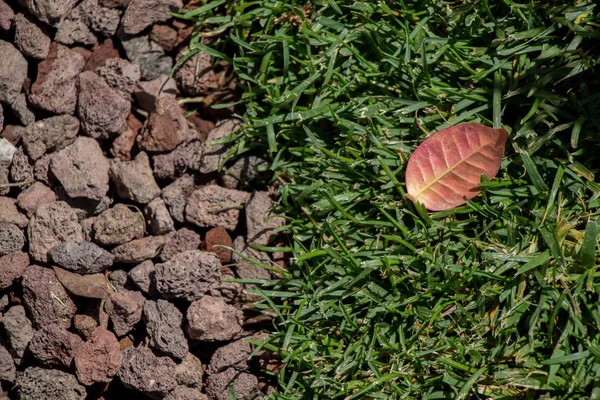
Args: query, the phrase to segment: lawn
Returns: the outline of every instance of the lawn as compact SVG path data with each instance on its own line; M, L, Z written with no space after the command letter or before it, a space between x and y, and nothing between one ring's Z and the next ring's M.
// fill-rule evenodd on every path
M280 195L278 210L285 215L290 262L286 276L254 289L265 299L257 305L274 313L273 334L264 346L279 353L285 365L274 377L279 385L273 399L600 398L600 275L597 252L600 187L594 175L600 167L600 6L592 1L514 1L510 0L442 1L376 1L322 0L307 2L216 0L184 16L197 22L191 51L206 51L230 63L239 83L240 99L234 104L247 126L238 137L230 157L251 151L268 157ZM432 213L405 197L404 171L410 154L428 135L466 121L504 128L510 133L500 171L494 180L481 179L482 194L459 208Z

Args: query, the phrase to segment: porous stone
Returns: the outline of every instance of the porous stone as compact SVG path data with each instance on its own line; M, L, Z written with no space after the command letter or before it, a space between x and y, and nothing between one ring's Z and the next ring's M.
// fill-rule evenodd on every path
M21 277L29 264L29 257L26 252L19 251L15 251L0 257L0 290L4 290L13 284L14 281Z
M23 136L23 144L26 151L31 159L36 160L48 152L60 150L68 146L74 142L80 127L79 120L73 116L69 115L62 115L44 119L28 125Z
M183 331L181 327L183 316L179 310L172 304L165 300L160 299L155 302L149 300L144 304L143 315L150 346L161 353L181 360L185 358L188 352L189 347Z
M132 151L136 141L136 138L143 124L137 119L132 112L127 119L127 127L118 137L113 140L110 152L115 157L122 161L130 161L132 158Z
M274 204L267 192L261 191L254 191L251 195L245 206L247 237L248 243L255 243L260 245L267 246L277 238L277 234L275 230L283 226L285 221L282 217L277 217L273 210Z
M90 339L83 344L75 353L74 360L77 377L82 384L88 386L98 382L110 382L120 369L122 360L119 342L113 333L101 327L95 329Z
M2 321L8 344L8 349L14 358L15 364L20 365L26 350L33 336L34 332L31 321L27 317L24 307L20 305L15 305L2 315Z
M0 54L3 54L0 58L0 102L8 104L12 103L19 94L27 76L28 66L27 62L19 50L14 47L11 43L0 40Z
M73 321L74 329L87 340L89 340L98 325L96 320L92 317L88 315L84 314L78 314L74 316Z
M156 102L155 107L146 121L139 137L139 145L142 150L149 152L166 152L171 151L178 147L180 144L185 143L197 138L197 134L189 127L177 100L171 97L161 97Z
M144 230L144 220L142 214L123 204L119 203L104 212L97 217L93 224L94 236L94 240L98 243L104 245L119 245L130 241L136 238L143 236Z
M152 80L157 78L162 75L169 75L173 64L172 58L168 56L160 46L154 42L147 36L136 36L120 41L129 60L140 65L141 75L144 80Z
M105 157L97 141L91 138L83 137L78 137L73 144L58 152L53 158L51 164L51 170L54 175L62 185L68 196L72 198L81 197L93 200L100 200L107 194L109 187L109 179L108 172L110 168L109 162Z
M211 252L216 254L222 264L230 263L232 254L232 250L218 246L223 246L232 247L233 242L230 236L225 228L219 226L214 228L213 228L206 233L205 242L206 251Z
M204 51L201 51L190 58L180 65L175 74L179 87L187 94L191 96L197 96L209 93L218 87L218 78L213 69L213 65L214 61L213 57ZM187 54L187 49L183 49L177 56L178 61Z
M157 256L161 248L165 243L167 239L163 236L149 236L144 238L135 240L118 246L113 249L112 252L115 257L115 262L130 264L138 264L146 260L149 260Z
M95 32L106 37L112 36L116 33L121 17L121 11L98 4L98 0L86 0L85 13L86 22L91 29Z
M0 256L3 256L13 252L21 250L24 246L25 242L25 238L22 232L17 225L12 224L4 222L0 222Z
M66 203L62 201L52 203L44 204L38 207L31 219L28 227L29 249L30 256L36 261L48 263L48 252L60 243L68 241L79 242L83 241L82 229L78 221L77 215L73 209Z
M155 273L155 269L154 264L151 260L146 260L141 263L129 271L129 277L134 284L141 290L146 294L153 296L159 295L156 289Z
M77 102L77 78L84 66L84 58L78 53L63 45L53 42L50 47L49 53L45 60L38 64L37 78L31 87L29 98L30 103L40 109L56 114L74 114Z
M111 197L105 196L99 199L91 199L83 197L70 197L62 186L58 185L53 188L59 201L65 201L75 212L79 220L81 220L101 213L107 210L111 205L113 201Z
M34 178L33 173L33 167L30 162L28 157L25 153L22 146L19 146L13 157L13 161L10 168L10 177L11 181L17 183L21 182L31 184L29 183L33 183Z
M106 306L106 310L112 322L115 334L119 337L123 336L131 331L135 325L141 320L145 299L141 292L123 289L118 292L111 295L110 301L107 301Z
M248 246L243 236L238 236L234 241L233 248L244 257L240 256L236 253L232 253L232 260L235 265L235 271L239 278L244 279L257 279L270 280L270 272L266 269L259 266L252 262L248 261L245 257L259 262L266 265L270 265L271 262L269 256L265 253L252 248Z
M55 366L69 368L75 353L83 344L83 340L79 336L68 331L62 326L54 323L53 325L43 326L35 332L29 344L29 350L36 360L37 360L43 365L52 367Z
M5 31L10 30L14 16L14 12L10 5L2 0L0 0L0 30Z
M229 400L228 387L232 384L234 388L235 398L241 400L252 400L258 391L258 379L254 375L244 372L240 372L233 368L230 368L223 372L210 375L207 379L206 393L211 400Z
M119 52L115 46L114 41L110 38L106 38L102 43L98 43L93 46L91 53L84 67L84 71L90 71L94 72L99 67L103 66L106 60L112 58L119 58Z
M52 203L56 201L56 196L53 191L41 182L34 182L33 184L19 194L17 198L17 204L26 212L29 217L33 216L38 207L43 206L41 205Z
M88 25L87 16L90 9L88 0L84 0L71 10L66 17L62 21L58 27L57 32L55 36L55 40L62 44L69 45L77 44L90 45L97 43L97 38Z
M16 205L17 201L13 198L5 197L0 196L0 223L8 223L13 224L22 229L26 227L29 223L29 219L19 211Z
M244 187L254 182L265 183L267 176L268 163L264 159L252 155L239 157L232 166L226 169L225 173L220 178L222 185L230 189L236 189L241 186Z
M49 186L54 186L55 182L55 179L50 172L50 164L53 157L55 153L50 153L43 156L36 161L34 165L34 176L36 180L41 182Z
M196 250L200 247L201 241L200 235L193 231L187 228L182 228L174 233L167 241L161 252L159 257L161 261L168 261L176 255L185 251Z
M152 173L149 159L146 153L140 152L133 161L126 162L122 162L118 160L112 160L110 174L112 179L115 183L118 196L127 200L131 200L145 205L155 198L160 195L160 189L157 184Z
M187 203L185 210L187 221L203 228L220 226L232 231L238 226L240 209L248 199L250 194L246 192L228 189L215 185L206 185L193 192Z
M139 391L155 399L161 399L177 386L175 378L176 363L168 357L157 357L147 348L141 346L136 348L132 347L126 348L123 352L123 359L122 366L118 374L121 381L125 387Z
M188 336L192 339L209 342L230 340L242 330L243 316L242 311L228 304L222 299L206 295L199 300L193 302L188 309L187 314L187 319L188 323L187 330Z
M210 288L208 294L214 297L218 297L223 299L226 303L231 304L238 300L240 296L243 292L244 288L242 284L235 282L227 282L227 281L236 279L233 273L228 269L222 271L221 280L213 283Z
M203 377L204 373L204 367L202 364L201 360L191 353L188 353L184 359L176 368L176 379L178 384L181 385L194 388L202 388Z
M120 269L112 271L109 275L108 278L112 286L116 288L118 293L122 290L125 290L128 280L128 276L127 272L121 269Z
M220 141L233 135L241 126L241 121L236 119L229 119L221 122L212 130L208 134L206 140L203 144L201 164L199 168L199 171L204 174L212 173L218 171L220 166L224 162L227 151L228 145L227 143L215 144L216 141ZM233 136L232 142L235 138Z
M18 375L15 387L20 399L42 399L65 400L85 400L87 395L85 387L79 384L75 376L71 374L55 369L45 369L38 367L28 367L23 373Z
M138 104L142 109L148 112L154 110L156 101L158 98L169 97L174 99L177 92L177 88L175 80L167 75L161 75L152 80L138 82L135 89L134 94Z
M60 266L70 271L80 274L92 274L102 272L113 265L114 255L93 243L87 242L63 242L51 249L49 254L54 262Z
M10 107L14 115L22 125L27 126L35 122L35 115L30 109L28 104L27 99L24 93L19 93L15 99L10 105Z
M123 98L120 92L110 87L102 77L92 72L88 71L79 74L79 100L77 109L78 115L81 121L81 126L84 133L96 139L110 139L122 132L126 127L126 121L131 109L131 103Z
M7 381L13 383L16 377L16 371L15 362L12 357L8 350L4 347L0 345L0 380ZM1 6L0 9L1 12Z
M208 369L208 373L211 374L222 372L231 367L241 371L249 369L248 362L249 358L253 350L253 346L245 339L240 339L219 348L213 354Z
M55 324L59 324L66 328L70 327L72 318L75 314L76 310L76 306L68 295L64 288L58 280L53 270L35 265L31 265L24 271L22 282L24 303L32 317L33 325L38 329L44 326Z
M144 213L146 217L149 232L155 235L159 235L168 233L174 231L174 223L165 204L163 199L157 197L144 207Z
M167 299L184 299L190 301L201 299L207 291L212 283L218 280L221 274L221 265L217 257L212 253L205 252L198 250L193 250L177 254L168 261L164 263L155 264L156 271L155 275L157 284L158 291Z
M185 209L188 199L197 188L194 182L193 176L189 175L184 175L162 189L161 195L167 206L173 219L180 224L185 223Z
M178 12L183 6L182 0L132 0L125 11L121 21L121 31L127 35L136 35L151 25L157 22L162 22L171 19L170 12Z
M96 73L100 76L104 78L108 85L112 88L120 92L125 100L131 101L131 94L133 93L140 78L140 67L136 64L120 58L110 58L105 61L104 65L96 69Z
M203 143L198 140L195 140L181 145L171 152L163 154L157 154L153 156L153 160L154 166L153 170L156 177L160 179L174 179L178 176L180 176L187 172L195 171L199 170L202 157Z
M15 27L15 34L14 41L19 50L25 55L37 59L44 59L48 54L50 46L51 40L45 29L38 25L38 24L29 14L20 13L15 16L13 23Z
M18 125L11 125L9 124L4 127L4 129L0 131L0 143L3 139L8 142L14 146L17 146L20 142L23 135L25 131L25 127ZM0 103L0 109L2 106Z
M163 400L208 400L208 397L200 391L200 389L186 387L184 386L178 386L169 393Z
M27 8L28 11L39 20L51 26L57 26L65 15L71 10L76 2L76 0L19 0L21 5Z

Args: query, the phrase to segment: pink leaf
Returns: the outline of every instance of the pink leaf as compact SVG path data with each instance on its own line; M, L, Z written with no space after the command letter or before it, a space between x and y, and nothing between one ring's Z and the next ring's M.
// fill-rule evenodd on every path
M422 203L428 210L435 211L447 210L465 204L467 200L477 195L480 190L478 186L481 176L485 174L490 179L494 178L499 169L504 155L505 143L508 138L508 132L504 129L496 129L475 123L457 125L444 129L429 137L420 145L410 157L406 170L406 185L408 196L413 201Z

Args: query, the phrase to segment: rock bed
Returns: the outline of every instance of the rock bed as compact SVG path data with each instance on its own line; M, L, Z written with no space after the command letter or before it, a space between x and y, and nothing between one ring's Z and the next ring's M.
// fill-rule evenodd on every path
M167 76L189 42L192 26L169 17L169 12L200 7L201 1L157 0L0 0L0 382L9 398L34 399L109 399L127 395L133 398L226 400L231 384L238 399L254 399L269 390L269 381L260 370L277 368L277 362L263 350L250 359L254 347L246 340L264 338L258 329L268 318L253 307L255 298L245 292L242 285L227 281L235 278L270 279L272 274L219 245L225 245L275 268L283 267L280 254L269 255L250 248L249 243L272 245L283 219L273 218L265 173L259 171L265 162L255 155L245 155L220 171L227 147L213 142L234 136L240 125L228 109L213 113L206 106L190 117L177 99L185 96L203 96L211 101L233 93L226 67L202 52L184 63L171 79Z

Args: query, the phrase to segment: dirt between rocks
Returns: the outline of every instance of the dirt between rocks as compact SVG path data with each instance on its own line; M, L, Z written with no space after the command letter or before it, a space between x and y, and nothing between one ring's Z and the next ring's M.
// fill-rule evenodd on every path
M209 96L212 101L235 96L235 85L212 68L228 69L203 52L187 61L169 78L172 66L184 54L193 26L171 18L169 12L197 8L203 2L173 0L0 0L0 379L2 396L18 399L121 399L226 400L231 384L238 400L254 400L273 389L264 368L277 369L278 359L264 351L250 358L254 348L247 339L264 339L268 318L251 305L256 298L245 293L243 285L227 281L235 278L268 279L277 277L221 245L280 269L285 266L280 259L249 247L251 243L273 246L283 239L274 232L284 221L272 216L269 180L261 154L247 154L221 167L228 147L211 143L232 134L242 126L230 109L213 112L206 105L189 103L182 107L178 100L187 96Z

